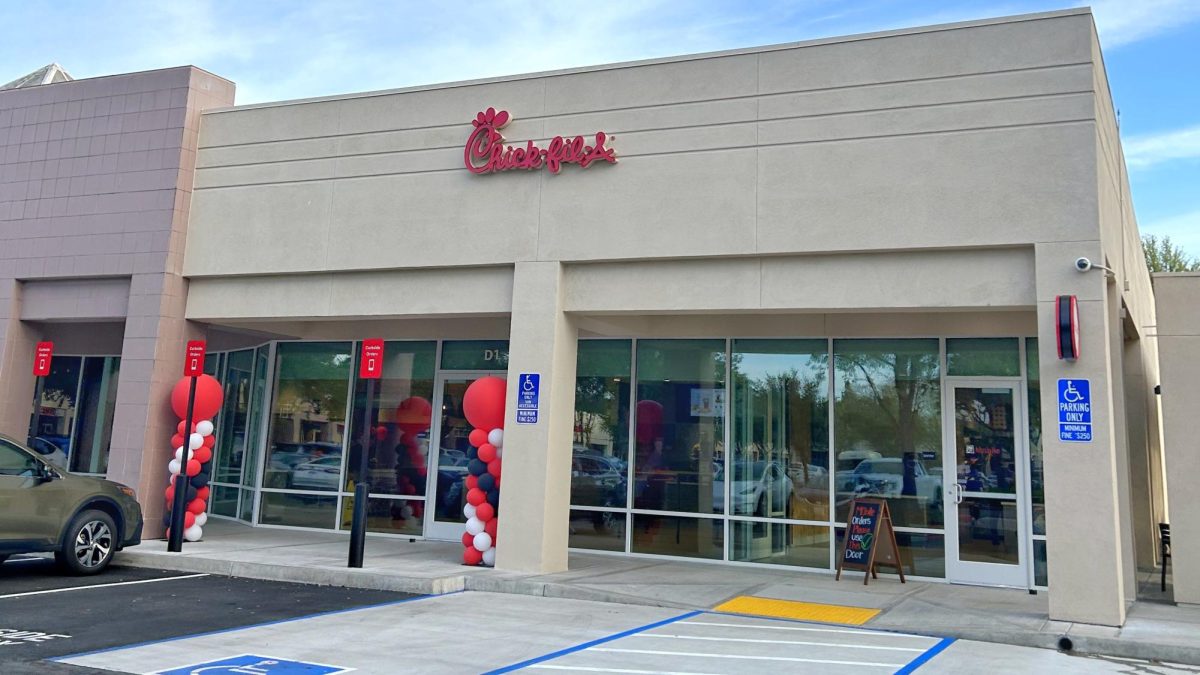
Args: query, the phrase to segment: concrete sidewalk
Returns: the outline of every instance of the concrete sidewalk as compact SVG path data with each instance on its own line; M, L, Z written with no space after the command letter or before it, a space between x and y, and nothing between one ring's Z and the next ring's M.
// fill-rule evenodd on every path
M896 580L884 577L864 587L857 572L839 582L830 574L578 553L570 554L568 572L545 575L525 575L457 564L462 548L454 543L368 538L363 569L346 568L348 537L339 533L258 528L214 520L205 527L205 541L185 544L183 554L168 554L165 541L152 540L118 555L117 564L254 578L430 594L463 590L484 591L690 609L708 609L739 595L878 609L883 611L866 625L870 628L1054 649L1065 636L1078 652L1200 665L1200 607L1177 607L1157 598L1157 578L1143 578L1146 599L1132 606L1123 629L1048 621L1047 594L1030 595L1027 591Z

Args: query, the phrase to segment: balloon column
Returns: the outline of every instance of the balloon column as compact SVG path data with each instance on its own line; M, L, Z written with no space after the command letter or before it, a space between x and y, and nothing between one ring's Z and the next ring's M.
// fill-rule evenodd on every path
M466 565L494 565L496 544L506 388L505 380L491 375L477 380L468 387L463 397L463 410L465 418L474 428L469 435L469 442L473 446L468 452L468 475L465 480L467 503L464 507L466 530L462 539L464 546L463 560Z
M202 375L197 378L196 394L193 406L193 428L185 433L190 377L184 377L177 384L171 394L172 411L181 419L177 426L177 433L171 438L171 447L175 448L174 457L168 465L171 476L169 485L166 491L166 512L163 519L165 527L170 528L175 488L175 477L182 471L188 476L186 510L184 517L184 540L192 542L200 540L203 534L202 528L207 522L207 502L210 491L208 484L215 440L212 418L220 411L223 399L222 385L210 375Z

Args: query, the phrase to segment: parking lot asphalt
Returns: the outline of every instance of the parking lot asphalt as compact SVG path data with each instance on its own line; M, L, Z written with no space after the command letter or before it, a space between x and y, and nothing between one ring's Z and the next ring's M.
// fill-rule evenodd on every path
M0 565L0 673L102 673L107 671L43 661L48 658L91 652L150 641L159 641L392 602L414 596L403 593L317 586L138 568L111 567L102 574L89 577L71 577L60 572L49 558L16 557Z

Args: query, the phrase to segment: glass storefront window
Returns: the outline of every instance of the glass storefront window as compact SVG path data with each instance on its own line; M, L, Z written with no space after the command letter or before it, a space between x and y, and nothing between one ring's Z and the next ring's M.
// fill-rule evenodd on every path
M571 505L627 508L628 467L627 463L630 396L631 386L630 377L632 346L630 340L587 340L579 342L578 349L575 402L571 497Z
M632 552L721 560L724 556L724 520L717 518L696 518L633 513Z
M939 578L945 578L945 543L943 534L936 533L896 531L895 534L905 575ZM837 527L836 532L837 551L840 552L845 536L845 527ZM896 573L893 567L880 567L879 572L886 574Z
M582 510L584 509L571 509L569 519L569 546L573 548L624 552L626 539L626 522L627 516L625 512Z
M1020 361L1018 341L1016 338L946 338L947 376L975 376L1020 377Z
M326 529L333 529L336 523L337 497L271 492L265 492L261 494L260 521L264 524Z
M943 524L941 415L939 373L939 345L937 339L849 340L834 340L835 368L835 417L837 521L844 522L849 501L858 496L887 497L889 508L896 526L940 528Z
M1043 462L1040 375L1038 343L1037 338L1026 338L1026 371L1027 385L1030 467L1030 490L1032 507L1033 535L1045 535L1045 518Z
M235 488L217 485L213 485L211 492L211 510L212 514L231 518L236 517L238 508L239 489Z
M366 530L370 532L418 536L422 534L422 521L420 514L425 502L419 500L369 497L367 501L367 515ZM350 530L352 525L355 497L345 496L342 503L341 530Z
M370 492L376 494L420 496L425 494L428 471L427 462L432 415L436 348L436 342L389 341L385 345L382 377L374 382L374 396L371 402L370 429L363 428L368 384L365 380L356 377L348 458L343 489L351 492L358 479L362 446L365 441L368 452ZM416 511L416 526L419 533L423 503L412 503L409 510Z
M635 409L635 468L634 509L712 514L723 512L723 503L714 497L715 474L724 461L725 387L726 363L725 340L643 340L637 346L637 403Z
M730 560L828 569L830 562L830 527L826 525L804 525L778 522L733 520L730 524L732 542Z
M241 485L252 487L256 485L257 479L258 461L260 453L254 450L259 447L264 416L264 403L266 399L267 382L266 381L269 362L269 346L263 346L255 349L255 362L253 379L251 385L251 412L247 430L248 448L253 449L246 456ZM250 520L247 515L243 520ZM243 500L244 503L251 500ZM243 511L247 510L243 505Z
M733 478L727 488L721 470L714 484L715 499L722 502L729 491L729 514L771 518L827 521L829 516L828 377L828 343L824 340L734 340L731 360L731 373L733 389L733 453L729 460Z
M508 340L468 340L466 341L444 341L442 345L441 366L442 370L492 371L507 370L509 346Z
M36 387L27 445L53 464L73 472L103 475L107 470L112 424L115 412L120 358L111 356L56 356L52 361L50 375L39 379Z
M275 382L263 484L265 488L323 491L337 491L341 484L341 466L352 358L351 342L293 342L277 344ZM278 510L285 504L278 496L263 500L263 522L267 522L267 504ZM334 522L331 512L328 522L314 527L332 527Z
M214 448L214 466L212 481L219 483L238 484L242 478L242 468L247 452L247 423L250 410L254 363L254 350L242 350L227 354L223 377L224 397L221 412L218 416L218 436Z

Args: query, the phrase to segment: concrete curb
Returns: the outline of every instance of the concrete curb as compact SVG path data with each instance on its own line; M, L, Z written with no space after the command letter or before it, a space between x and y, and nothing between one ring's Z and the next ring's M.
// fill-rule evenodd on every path
M341 568L287 566L261 563L216 560L196 557L122 551L114 564L127 566L267 580L430 595L437 595L464 590L692 610L707 610L711 609L671 601L581 587L575 585L485 574L469 574L423 578ZM1200 648L1153 642L1094 637L1036 631L1002 631L980 628L942 629L938 635L931 635L928 631L886 623L886 610L882 622L862 627L869 629L1013 645L1027 647L1058 650L1060 637L1067 637L1074 643L1071 652L1079 655L1119 657L1200 665Z

